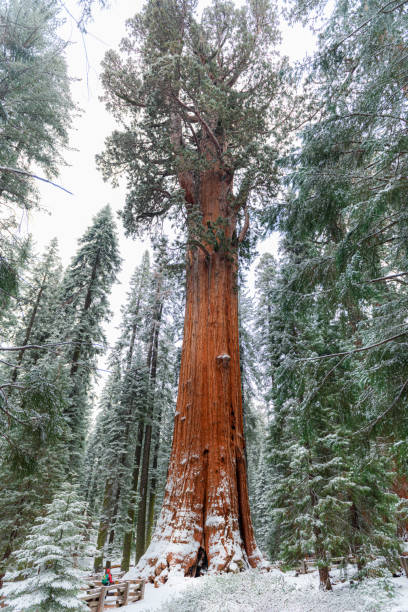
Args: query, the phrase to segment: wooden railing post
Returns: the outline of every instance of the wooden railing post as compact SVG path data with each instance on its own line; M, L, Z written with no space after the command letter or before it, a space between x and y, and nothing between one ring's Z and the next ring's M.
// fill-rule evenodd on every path
M408 577L408 557L406 556L402 556L401 554L400 559L401 565L405 572L407 579Z
M126 582L126 587L125 585L124 593L123 598L124 596L123 603L125 606L128 602L128 599L130 586L130 582Z
M108 588L109 587L105 586L101 588L99 600L98 605L96 612L103 612L105 599L108 589Z

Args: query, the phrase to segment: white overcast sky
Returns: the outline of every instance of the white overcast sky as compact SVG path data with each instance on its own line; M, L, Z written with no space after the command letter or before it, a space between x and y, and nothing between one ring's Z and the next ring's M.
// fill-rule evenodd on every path
M125 192L123 188L115 189L103 181L95 166L95 155L103 149L104 140L114 127L114 122L99 100L102 91L99 79L101 61L108 48L116 48L125 33L125 20L135 14L142 5L141 0L112 0L108 9L97 9L95 1L93 21L88 27L89 33L83 38L68 15L60 35L70 41L66 53L70 76L75 79L72 84L73 98L82 110L80 116L75 120L70 138L71 149L65 156L68 166L62 169L57 182L73 192L71 196L49 185L40 184L43 211L32 212L26 222L26 229L32 233L38 250L42 250L53 237L57 237L64 266L68 264L77 247L77 240L84 232L99 209L109 203L116 212L123 206ZM111 306L114 315L106 329L109 344L115 341L115 327L119 324L120 306L124 303L130 277L148 243L126 239L118 220L121 254L123 261L120 282L112 289ZM282 53L294 60L303 58L306 53L311 53L315 44L313 35L300 27L283 29ZM260 246L260 251L276 250L277 236ZM78 8L74 0L69 0L65 6L74 14L78 15Z

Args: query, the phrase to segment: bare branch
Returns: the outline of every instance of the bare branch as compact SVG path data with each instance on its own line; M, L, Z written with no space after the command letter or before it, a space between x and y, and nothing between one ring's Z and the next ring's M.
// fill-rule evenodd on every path
M0 363L1 363L8 366L15 368L22 368L22 366L19 366L15 364L10 363L6 361L0 359Z
M73 193L61 186L57 184L52 181L39 176L24 170L9 167L5 166L0 166L0 170L6 172L14 173L15 174L19 174L42 181L49 184L62 190L70 195L73 195Z
M376 343L349 351L323 355L314 357L304 358L300 358L299 361L313 361L335 357L340 356L346 356L372 349L407 335L408 331L399 334Z
M408 275L408 272L403 272L405 273L400 273L386 276L380 277L366 281L363 282L367 283L374 283L382 281L391 280L397 279L399 277Z
M403 384L394 400L390 406L384 411L374 420L365 427L357 431L354 435L356 435L364 432L368 432L372 430L386 415L392 411L401 398L404 392L408 386L408 378Z
M197 240L193 239L189 239L188 244L199 248L203 251L206 256L206 258L208 261L210 257L210 253L209 252L203 244Z
M9 382L10 383L5 383L1 385L0 386L0 390L7 388L14 388L21 389L25 389L25 387L21 385L15 383Z
M41 345L27 345L15 347L8 347L0 346L0 351L8 351L12 352L29 349L45 349L58 346L74 344L76 343L68 341L66 342L52 343Z

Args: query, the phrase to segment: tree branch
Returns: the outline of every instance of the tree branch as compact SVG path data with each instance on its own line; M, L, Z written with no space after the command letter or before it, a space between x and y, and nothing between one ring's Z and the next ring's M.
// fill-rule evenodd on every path
M187 244L198 247L203 251L206 256L206 259L209 260L210 258L210 254L209 252L204 245L197 240L193 239L190 239Z
M73 193L61 186L57 184L52 181L39 176L27 171L19 169L7 167L8 166L0 166L0 171L8 172L16 174L19 174L42 181L49 184L62 190L70 195L73 195Z
M19 366L15 364L11 363L8 362L0 359L0 363L1 363L8 366L15 368L22 368L22 366Z
M399 334L376 343L349 351L323 355L315 357L304 358L300 358L299 361L311 361L329 358L340 356L346 356L372 349L407 335L408 331Z
M248 209L247 205L245 205L244 212L245 215L244 222L243 226L239 234L238 239L238 244L242 243L244 239L249 228L250 223Z
M408 378L403 384L399 392L390 406L374 420L365 427L357 431L354 435L356 435L364 432L368 432L372 430L390 411L394 408L401 398L404 392L408 386Z
M357 33L367 25L380 14L390 12L385 10L396 1L392 0L389 2L379 10L371 17L363 23L357 28L333 46L334 50L335 50L348 39L353 36ZM396 5L393 10L397 9L406 4L408 0L403 0L400 4Z
M172 94L173 99L185 110L194 114L198 121L203 126L216 148L220 157L222 154L221 147L219 142L214 133L206 121L202 117L194 107L190 107L184 103L176 96Z
M368 283L374 283L389 280L395 280L402 276L404 276L408 275L408 272L403 272L405 273L400 273L386 276L380 277L365 281L361 284Z
M0 346L0 351L8 351L12 352L29 349L45 349L58 346L76 344L73 342L68 341L66 342L52 343L41 345L27 345L15 347L8 347Z

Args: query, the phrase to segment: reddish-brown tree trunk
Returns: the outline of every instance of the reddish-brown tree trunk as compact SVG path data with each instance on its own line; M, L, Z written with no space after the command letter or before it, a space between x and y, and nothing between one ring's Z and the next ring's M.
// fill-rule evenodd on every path
M213 168L202 175L197 191L203 229L223 218L224 244L215 245L210 241L203 241L202 248L190 249L188 256L186 304L183 346L173 442L163 506L152 542L136 568L136 572L151 580L165 581L171 568L179 569L186 575L197 576L205 567L210 571L239 571L249 566L256 567L263 561L255 542L248 501L242 407L238 328L237 259L235 242L236 214L231 203L232 178L225 172Z

